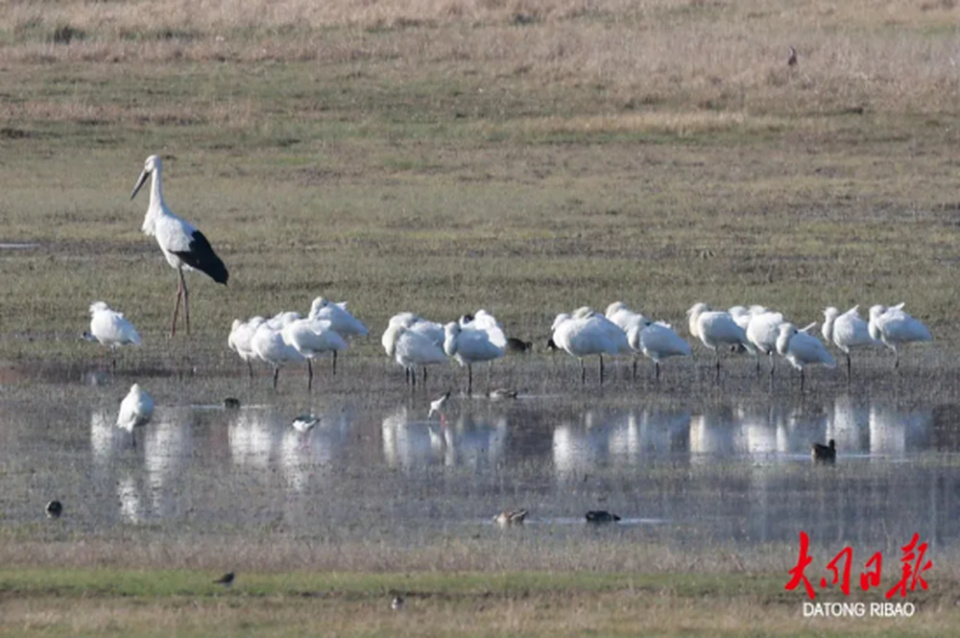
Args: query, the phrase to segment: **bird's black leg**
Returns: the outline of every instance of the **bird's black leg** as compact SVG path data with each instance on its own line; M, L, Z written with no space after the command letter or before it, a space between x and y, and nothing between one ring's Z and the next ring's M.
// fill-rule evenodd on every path
M427 372L428 368L425 364L423 367L422 365L422 386L424 390L426 390L427 376Z
M655 360L655 379L658 383L660 379L660 371L659 362Z
M852 376L852 368L851 359L849 353L844 353L846 354L847 370L848 375L847 376L848 384L850 383Z
M604 371L603 358L601 353L599 356L599 381L602 386L604 379Z
M579 359L580 364L581 374L581 385L585 384L585 368L584 363L582 358Z
M184 314L187 334L190 335L190 322L189 313L188 290L182 269L178 269L183 292L183 296Z
M310 358L307 358L308 370L308 392L312 390L312 381L313 377L312 366L312 362Z
M716 362L715 365L716 369L715 376L715 382L719 384L720 378L720 361L719 350L717 350Z
M472 365L468 363L468 396L472 395Z
M252 365L252 362L248 360L247 362L248 366L249 374L250 379L253 380L254 378L254 373Z
M273 389L276 390L277 388L279 372L279 366L275 366L275 368L273 376Z
M636 379L637 361L637 357L635 356L633 357L632 370L632 380L635 381Z
M333 352L333 356L332 373L334 377L336 374L337 355L337 351L335 349Z

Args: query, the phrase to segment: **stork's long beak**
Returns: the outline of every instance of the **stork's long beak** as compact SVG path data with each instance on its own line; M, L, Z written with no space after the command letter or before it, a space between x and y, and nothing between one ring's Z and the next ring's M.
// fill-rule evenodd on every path
M148 171L144 170L141 174L131 194L131 200L134 198L147 179L149 175Z

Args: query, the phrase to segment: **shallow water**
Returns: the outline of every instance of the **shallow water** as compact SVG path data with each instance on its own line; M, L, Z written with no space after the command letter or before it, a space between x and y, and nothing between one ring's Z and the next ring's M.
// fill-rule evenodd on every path
M198 378L184 381L172 375L141 382L154 393L158 405L152 422L131 436L113 426L128 378L86 374L9 393L0 413L0 460L5 488L0 493L3 526L44 521L43 505L50 497L62 500L73 529L108 537L130 526L151 526L173 534L189 530L243 535L274 528L333 541L349 538L416 547L438 534L480 536L499 533L491 517L503 508L529 508L528 526L550 542L585 533L614 533L621 540L660 539L686 544L787 542L794 545L801 529L816 542L891 546L906 543L916 531L934 547L956 545L960 536L960 458L954 425L959 409L951 403L891 396L818 395L802 399L772 395L698 398L617 392L576 394L522 394L519 399L453 396L442 418L426 419L432 395L392 393L275 394L264 388L244 393L240 410L225 410L219 402L228 390L246 387L235 378ZM814 465L809 445L835 438L839 452L836 466ZM603 508L624 518L610 532L586 526L582 513ZM322 418L308 434L296 433L290 422L307 409Z

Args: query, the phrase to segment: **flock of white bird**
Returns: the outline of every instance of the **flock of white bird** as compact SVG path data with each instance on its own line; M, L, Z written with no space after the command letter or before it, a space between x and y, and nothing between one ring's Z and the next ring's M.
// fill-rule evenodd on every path
M313 359L331 354L336 375L337 353L348 348L351 338L368 336L368 328L348 311L346 302L332 303L318 296L306 317L289 310L268 318L260 316L233 322L227 344L246 362L253 377L252 361L261 361L273 367L273 387L277 387L280 367L289 362L307 362L308 389L312 389ZM380 340L387 354L405 369L406 379L415 386L419 366L426 382L427 367L455 359L468 370L467 394L472 394L472 364L497 360L510 349L527 350L529 344L507 336L500 322L484 309L463 317L443 325L405 311L392 317ZM601 384L604 376L603 355L632 355L634 378L639 352L654 361L656 378L660 377L660 362L669 358L691 356L691 346L665 322L652 320L616 301L601 314L588 307L557 315L547 347L566 351L580 360L581 382L585 381L584 357L598 355ZM804 384L804 369L810 365L837 366L825 343L810 333L817 323L799 329L780 313L758 306L715 310L699 302L687 311L690 334L716 353L716 373L719 380L721 352L726 349L742 349L756 356L758 372L761 354L769 356L773 375L775 352L800 370L801 392ZM189 333L189 304L184 271L199 270L225 286L229 273L203 234L192 225L171 213L162 196L161 159L155 155L148 157L130 199L151 179L149 206L142 227L143 233L155 237L168 263L178 271L179 281L171 333L175 334L181 299L186 327ZM926 326L903 311L903 305L870 307L868 322L859 317L857 306L842 314L834 306L825 309L822 336L846 355L848 376L851 372L851 350L883 344L895 352L895 367L899 364L899 346L933 339ZM120 345L141 345L140 337L130 320L100 300L90 305L90 331L84 336L114 350ZM150 420L154 401L135 383L121 405L117 425L130 431Z

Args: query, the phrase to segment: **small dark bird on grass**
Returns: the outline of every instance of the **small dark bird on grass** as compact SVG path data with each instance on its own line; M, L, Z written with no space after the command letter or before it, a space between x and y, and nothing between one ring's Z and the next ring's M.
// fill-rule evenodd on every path
M392 600L391 605L392 610L401 610L404 604L404 599L400 596L395 596Z
M57 500L52 500L46 504L45 509L46 514L49 518L53 518L55 519L60 517L63 511L63 507L61 503Z
M797 53L796 49L792 46L790 46L790 55L787 62L788 66L792 67L797 65L798 61Z
M827 446L817 443L813 443L811 447L811 456L814 462L823 463L835 463L836 459L836 445L834 439L830 439Z
M600 524L616 522L621 520L621 517L615 514L602 510L598 510L596 511L589 511L585 514L585 518L588 523Z
M212 583L223 585L226 587L230 587L233 583L235 579L235 572L231 572L224 575L220 578L214 581Z
M532 350L533 346L532 342L524 341L514 337L507 338L506 348L507 352L518 353L526 353Z
M223 405L225 409L231 410L235 410L240 408L240 403L239 399L232 397L228 397L223 400Z

